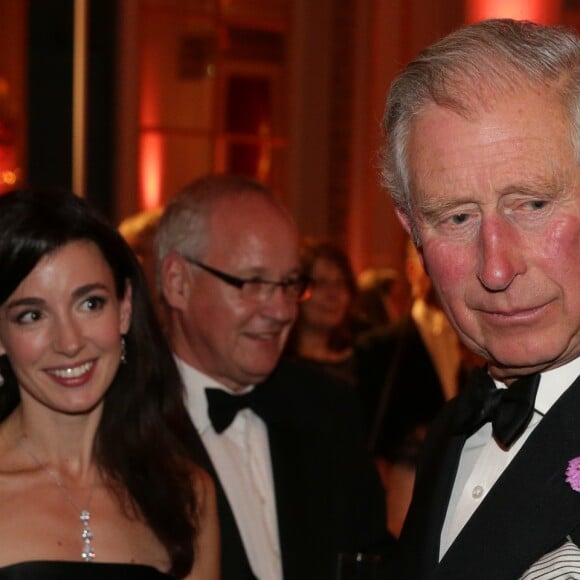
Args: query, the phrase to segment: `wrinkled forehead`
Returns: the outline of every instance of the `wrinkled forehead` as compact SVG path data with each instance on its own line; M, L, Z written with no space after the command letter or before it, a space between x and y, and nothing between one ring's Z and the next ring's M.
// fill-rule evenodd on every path
M568 121L553 93L543 94L526 91L497 102L489 112L481 112L470 120L448 108L433 104L417 117L409 139L410 185L414 203L421 203L425 211L435 210L430 204L459 199L473 200L473 196L493 191L498 195L515 191L555 191L567 188L576 181L577 167Z
M535 80L506 64L506 68L490 69L484 71L470 70L449 70L446 75L433 81L429 88L428 95L423 104L422 111L433 104L443 107L448 108L468 120L474 120L486 113L491 112L505 101L529 94L542 95L548 97L557 95L556 85L546 80L542 81Z

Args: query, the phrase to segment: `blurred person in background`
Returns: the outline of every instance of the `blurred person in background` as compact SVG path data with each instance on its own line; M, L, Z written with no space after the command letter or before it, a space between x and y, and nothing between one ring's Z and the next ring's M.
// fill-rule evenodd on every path
M306 238L302 241L300 253L300 263L303 274L309 278L310 286L307 298L300 303L297 320L290 334L285 352L286 355L322 369L346 381L354 387L355 379L353 351L355 329L354 325L353 306L357 291L356 280L347 254L334 242Z
M408 312L410 301L409 288L406 278L393 268L370 267L362 271L357 278L358 294L355 307L357 319L362 327L366 326L368 330L385 325L398 320Z
M148 210L144 210L127 217L119 224L118 230L136 255L143 269L149 290L158 318L162 321L163 314L163 310L160 303L160 295L156 288L156 262L154 248L154 242L158 224L163 212L163 208L156 208Z
M463 377L462 354L459 341L444 312L438 305L431 282L420 261L414 245L408 241L405 265L406 276L410 285L412 302L409 313L399 320L361 336L356 347L356 365L361 397L365 408L369 425L369 445L376 458L387 494L390 529L395 535L399 534L410 500L417 458L427 428L446 402L457 394Z

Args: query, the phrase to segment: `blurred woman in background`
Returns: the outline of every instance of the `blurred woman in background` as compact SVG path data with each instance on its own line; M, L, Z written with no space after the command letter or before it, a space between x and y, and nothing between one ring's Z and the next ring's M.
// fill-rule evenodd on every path
M356 280L348 256L339 246L331 242L308 238L303 241L301 249L301 265L303 272L311 281L309 297L300 303L299 315L288 341L286 354L327 371L347 381L354 386L355 380L353 355L354 323L352 308L357 289Z

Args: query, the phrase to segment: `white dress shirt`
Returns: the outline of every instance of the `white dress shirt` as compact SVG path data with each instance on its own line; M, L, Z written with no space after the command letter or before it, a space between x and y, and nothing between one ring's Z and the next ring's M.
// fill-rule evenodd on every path
M205 387L217 388L232 394L230 390L182 361L176 356L176 361L186 388L186 403L191 417L215 468L235 518L250 565L255 576L261 580L282 580L282 570L276 508L267 428L263 420L249 408L238 412L232 424L221 434L215 433L209 418ZM241 395L252 390L254 386L249 386Z
M580 374L580 357L564 366L542 373L535 403L535 412L526 430L508 450L502 449L492 436L492 426L488 422L467 439L462 451L457 473L441 534L440 549L440 559L442 558L459 533L503 472L522 447L533 430L556 401L576 379ZM495 381L498 388L506 388L503 383Z

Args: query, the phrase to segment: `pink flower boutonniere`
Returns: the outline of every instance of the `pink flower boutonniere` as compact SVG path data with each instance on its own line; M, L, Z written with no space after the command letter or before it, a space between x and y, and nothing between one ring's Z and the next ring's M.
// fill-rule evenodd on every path
M580 492L580 457L577 457L570 460L566 472L566 481L571 487L575 492Z

